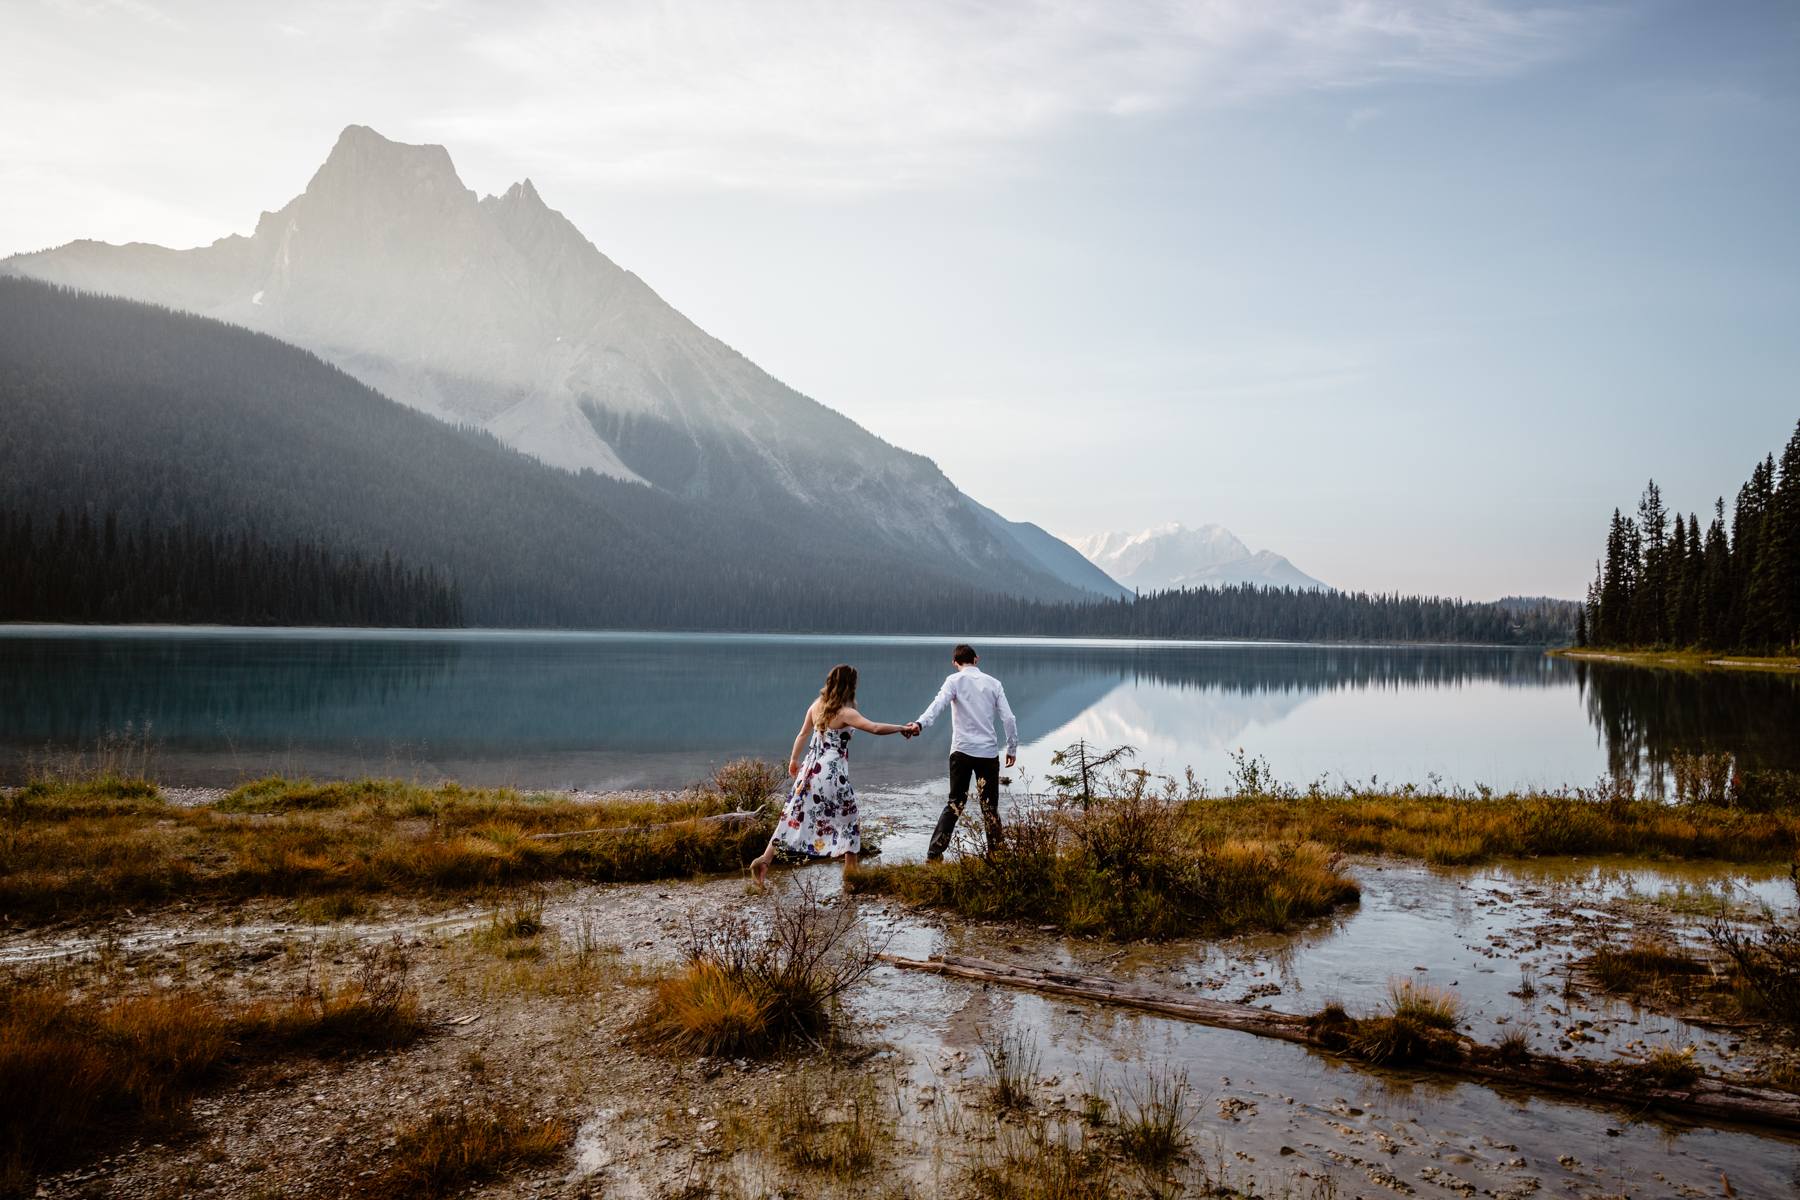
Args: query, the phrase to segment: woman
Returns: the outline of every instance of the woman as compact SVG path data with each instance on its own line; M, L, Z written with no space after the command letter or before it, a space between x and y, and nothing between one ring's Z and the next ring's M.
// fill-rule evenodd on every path
M840 664L831 670L820 693L808 709L792 749L787 770L795 782L768 846L750 865L758 887L763 887L778 844L811 857L843 857L845 874L854 869L861 844L857 800L848 775L849 743L852 729L883 736L899 733L911 737L907 726L873 722L862 716L854 707L858 676L854 667Z

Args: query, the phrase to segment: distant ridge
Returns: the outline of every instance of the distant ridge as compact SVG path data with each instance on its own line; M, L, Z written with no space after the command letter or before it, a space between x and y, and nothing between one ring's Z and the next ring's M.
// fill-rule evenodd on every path
M1287 587L1302 590L1331 590L1328 585L1299 570L1286 558L1267 550L1254 552L1225 527L1209 523L1196 528L1170 523L1139 532L1115 532L1074 539L1070 544L1116 581L1141 593L1181 588L1234 586Z

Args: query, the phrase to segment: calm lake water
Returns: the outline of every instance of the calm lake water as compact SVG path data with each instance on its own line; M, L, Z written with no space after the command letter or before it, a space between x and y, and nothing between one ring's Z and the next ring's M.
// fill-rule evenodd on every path
M845 660L861 669L861 709L875 719L902 722L920 713L947 671L951 639L552 633L77 628L0 626L0 775L16 781L40 758L91 749L105 736L148 731L153 773L168 783L224 784L274 771L323 777L381 774L527 787L677 787L708 775L719 762L749 754L781 761L828 667ZM1750 764L1800 768L1800 678L1763 674L1665 672L1553 660L1534 650L1221 643L1139 643L984 639L983 667L1003 680L1021 726L1021 782L1043 781L1052 751L1082 737L1097 745L1133 744L1151 769L1224 783L1236 748L1265 757L1281 780L1429 782L1500 787L1583 785L1612 770L1649 771L1674 748L1730 750ZM855 779L866 788L927 793L941 788L948 722L918 741L856 735Z

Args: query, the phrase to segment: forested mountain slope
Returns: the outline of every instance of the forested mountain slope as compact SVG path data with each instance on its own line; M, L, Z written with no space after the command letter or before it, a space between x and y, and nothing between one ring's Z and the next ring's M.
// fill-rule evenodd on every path
M462 183L444 146L396 143L363 126L349 126L300 195L259 219L254 232L188 250L84 241L0 261L0 274L15 274L216 317L310 349L385 395L449 423L483 428L503 442L552 465L640 482L705 509L802 527L847 526L888 578L939 569L1002 591L1044 599L1121 594L1116 584L1077 555L1059 553L1048 534L998 527L927 458L887 443L840 414L789 387L689 321L635 274L615 264L524 180L497 196L479 197Z
M966 582L924 569L894 572L891 557L859 550L854 528L821 524L802 528L699 505L636 483L551 468L481 433L453 427L396 404L305 350L217 321L11 278L0 280L0 509L48 529L59 514L113 517L129 530L250 533L281 546L295 540L375 561L390 553L411 569L438 572L457 590L467 622L489 625L756 629L884 628L896 613L975 594Z

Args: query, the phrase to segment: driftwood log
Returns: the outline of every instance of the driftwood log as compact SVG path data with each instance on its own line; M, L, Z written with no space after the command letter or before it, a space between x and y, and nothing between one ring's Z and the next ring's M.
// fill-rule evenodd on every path
M554 840L593 835L630 833L651 831L695 823L715 823L732 824L747 823L767 819L767 814L754 810L743 810L701 817L688 818L678 821L649 824L623 824L579 830L531 834L526 836L526 840Z
M1460 1039L1459 1053L1404 1064L1404 1069L1435 1072L1502 1086L1564 1096L1630 1109L1800 1133L1800 1095L1703 1076L1678 1088L1651 1082L1631 1065L1602 1064L1548 1055L1526 1054L1510 1058L1468 1039ZM1327 1053L1339 1053L1328 1024L1309 1017L1191 996L1179 991L1062 971L955 956L936 956L922 961L885 953L881 959L906 969L1117 1005L1308 1046Z

